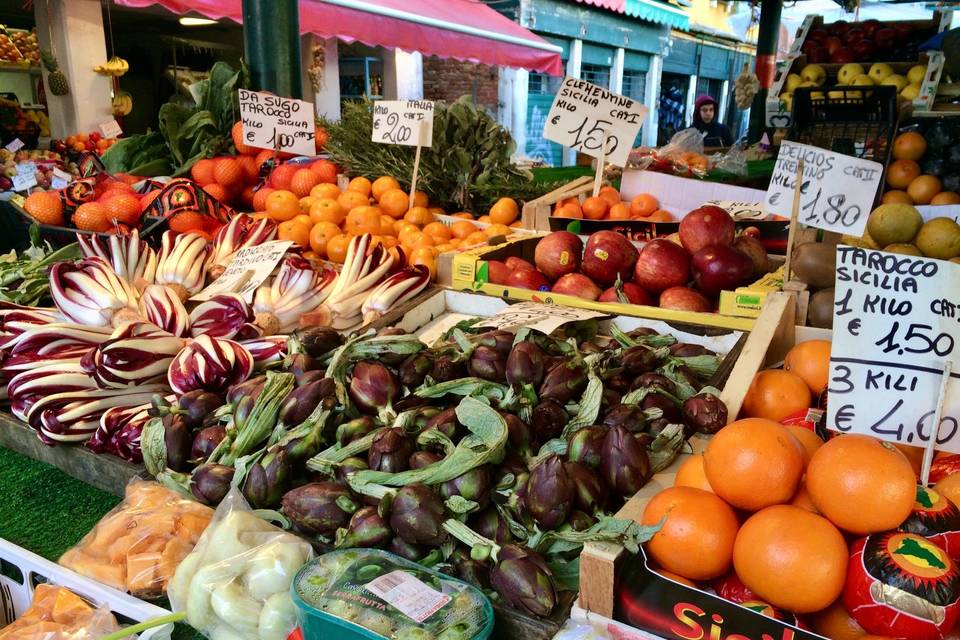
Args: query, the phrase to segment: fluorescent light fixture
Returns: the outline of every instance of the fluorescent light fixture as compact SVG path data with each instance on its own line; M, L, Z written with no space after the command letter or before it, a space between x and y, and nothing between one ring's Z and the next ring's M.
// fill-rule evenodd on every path
M179 18L179 23L183 26L202 26L216 24L215 20L205 18L185 17Z

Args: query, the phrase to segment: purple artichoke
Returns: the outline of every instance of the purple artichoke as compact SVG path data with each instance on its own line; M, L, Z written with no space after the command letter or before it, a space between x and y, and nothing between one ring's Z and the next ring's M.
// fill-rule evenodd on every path
M354 365L349 387L350 398L362 412L375 415L383 408L389 406L400 395L400 386L394 374L385 366L379 362L361 361Z
M532 469L526 487L524 502L527 510L540 527L545 530L555 529L565 522L573 506L575 495L575 485L565 470L563 461L558 455L550 455Z
M490 583L493 588L507 604L515 609L534 616L543 617L549 616L557 604L557 594L552 575L544 559L537 553L524 547L508 544L500 549L497 562L490 572Z
M398 490L393 499L389 520L390 526L394 533L409 543L436 546L440 545L448 536L442 525L446 517L443 503L438 495L427 485L416 483L407 485Z
M609 489L623 497L631 497L646 483L651 474L651 468L646 451L632 434L625 428L621 426L615 426L608 431L604 442L601 465L601 473Z

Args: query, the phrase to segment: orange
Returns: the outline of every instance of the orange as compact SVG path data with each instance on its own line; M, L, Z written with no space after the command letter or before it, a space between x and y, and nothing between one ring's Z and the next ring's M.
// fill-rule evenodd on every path
M702 454L689 455L677 471L674 482L674 486L687 486L713 492L708 480L707 480L704 469L704 459Z
M476 221L479 222L484 223L488 223L486 224L492 223L492 221L489 215L484 215L477 218Z
M960 204L960 194L950 191L942 191L933 197L930 202L931 205L953 205Z
M936 176L928 175L921 175L910 182L907 188L907 192L917 205L929 204L934 197L942 191L942 183Z
M23 206L26 211L35 219L42 224L64 226L63 204L61 198L56 192L48 191L35 191L26 198ZM140 210L139 198L137 201L137 214Z
M316 200L316 198L309 196L306 196L299 198L298 203L301 213L309 213L310 209Z
M913 160L901 159L892 161L887 169L886 178L887 184L894 189L907 189L911 182L920 175L920 168L917 162Z
M603 219L606 215L609 205L606 200L598 196L595 196L585 199L581 206L584 218L595 220Z
M413 249L427 248L431 249L431 253L435 255L435 251L432 250L435 247L436 243L433 238L425 233L421 233L409 246Z
M556 209L553 214L555 217L564 218L568 218L583 219L583 214L579 205L570 205L568 204Z
M819 448L823 444L823 440L812 430L799 425L783 425L798 442L803 450L804 458L804 465L806 466L812 456Z
M372 188L372 185L370 180L362 176L358 176L350 180L347 187L348 190L356 191L361 193L366 196L370 196Z
M262 187L254 193L252 204L254 211L266 211L266 201L269 195L275 190L269 187Z
M291 178L290 190L300 197L308 196L312 189L319 182L318 176L314 172L307 168L303 168L296 171Z
M344 262L351 238L351 236L344 234L340 234L328 238L325 249L327 257L330 261L340 264Z
M268 160L273 158L274 154L273 150L261 150L256 154L254 158L257 168L258 172L264 163Z
M434 216L441 215L446 215L446 211L440 207L435 206L431 207L428 207L428 211Z
M397 236L405 230L410 230L419 231L420 229L417 225L402 219L398 220L394 220L393 225L393 230Z
M444 243L436 245L435 249L437 254L443 253L455 250L456 246L449 242Z
M647 217L655 211L660 208L658 200L652 195L648 193L643 193L634 197L630 203L630 212L632 217Z
M411 249L410 256L411 259L428 258L435 258L437 254L436 248L429 246L422 246Z
M771 369L758 372L754 378L744 398L743 405L744 414L750 417L758 417L778 421L799 411L809 408L811 404L810 390L803 378L793 373L783 370Z
M337 199L341 192L339 188L334 184L324 183L320 183L311 189L310 195L316 198L324 198Z
M197 211L193 210L182 210L173 214L168 220L168 225L171 230L178 233L202 233L205 217Z
M309 245L312 250L322 257L326 257L327 253L327 244L330 239L342 233L339 227L335 224L331 222L319 222L311 228L309 236Z
M425 192L417 190L419 191L415 191L412 206L428 208L429 206L429 197Z
M896 528L909 516L916 496L916 477L908 459L891 444L864 435L850 434L836 437L825 443L813 456L808 466L805 484L817 509L837 526L851 533L864 535Z
M385 190L378 199L380 208L388 215L396 219L403 217L407 212L409 208L409 197L405 192L398 188Z
M508 225L514 221L519 216L519 208L515 200L505 197L499 199L491 207L488 213L491 222Z
M398 234L398 241L405 246L411 247L422 237L426 235L417 228L408 229L408 228Z
M483 231L488 238L503 235L508 235L512 232L511 228L505 225L495 223L484 229Z
M960 505L960 474L951 474L942 479L934 485L934 490L940 493L956 504Z
M74 212L72 216L72 220L75 227L81 230L103 232L111 228L111 224L107 217L107 212L101 204L94 202L89 202L80 205Z
M219 202L225 202L227 198L227 190L221 185L215 182L203 186L202 189L210 196Z
M674 216L668 211L661 209L659 209L644 219L651 222L671 222L675 221Z
M646 505L641 521L643 525L655 525L663 521L662 527L648 542L646 548L651 558L667 570L692 580L709 580L725 574L731 566L732 555L739 525L737 517L732 508L714 493L691 487L680 486L665 489L653 497Z
M293 175L300 170L298 166L293 164L283 164L273 169L270 175L270 184L273 188L278 189L289 190L291 186Z
M244 179L243 168L237 160L231 157L224 157L216 160L213 174L215 182L228 189L236 188L242 185Z
M115 219L122 224L135 225L139 222L141 210L140 205L140 201L137 195L128 193L116 193L116 194L104 199L101 203L105 209L108 220L112 222Z
M348 212L357 207L369 205L369 198L365 195L355 190L348 190L343 192L337 197L337 201L343 210Z
M602 186L598 193L598 196L607 202L608 206L612 206L620 203L622 199L618 190L610 186Z
M733 560L736 573L743 583L758 596L769 603L796 613L809 613L824 609L838 598L844 586L849 552L842 533L826 518L790 505L774 505L757 512L744 523L737 534L733 552Z
M395 221L391 216L381 213L380 220L380 234L390 236L394 236L395 232L393 226L393 224Z
M381 213L378 207L372 206L361 206L353 209L347 214L344 225L344 230L349 234L359 235L364 233L379 234L381 221L380 220Z
M279 240L289 240L302 247L310 246L310 237L311 227L309 223L304 223L301 219L294 218L280 223L278 226L278 232L277 236Z
M812 513L819 513L810 496L808 491L806 489L805 485L802 485L794 497L790 502L791 505L805 510Z
M896 203L900 203L913 205L914 203L912 198L905 191L899 190L889 190L882 196L882 204Z
M607 214L607 218L615 220L623 220L630 219L631 217L629 205L621 202L611 206Z
M258 149L244 144L243 137L243 126L241 120L234 123L231 129L231 136L235 147L238 154L253 154L257 153Z
M432 222L424 226L423 231L438 241L446 241L450 239L452 235L450 228L445 225L441 222Z
M289 191L283 190L275 190L266 197L265 209L272 219L279 222L290 220L294 217L299 214L299 200L296 195Z
M254 157L249 155L243 155L236 158L237 162L241 167L243 175L243 182L250 185L256 184L258 181L258 169Z
M809 340L793 346L787 354L784 361L784 369L797 375L804 380L814 395L818 396L827 388L829 373L831 346L831 342L827 340Z
M214 182L214 174L215 164L213 160L209 159L200 159L193 164L190 170L192 179L202 186L209 184Z
M426 207L420 206L414 206L402 215L403 219L420 227L425 226L433 221L433 216Z
M895 447L905 456L910 463L918 480L922 470L922 462L924 454L924 449L920 447L916 447L898 443L891 443Z
M663 577L668 579L690 587L696 588L696 584L692 581L684 577L661 568L655 568L654 571Z
M450 215L451 217L462 218L469 220L474 220L474 216L467 212L458 212Z
M390 176L382 176L373 181L371 188L371 193L373 197L379 201L382 195L387 191L394 189L400 189L400 185L396 179Z
M432 257L427 257L424 255L419 255L416 257L411 257L408 261L408 266L418 266L418 265L426 267L430 273L432 282L436 280L437 270L436 259Z
M912 131L908 131L897 136L894 140L892 154L895 159L918 160L922 158L927 148L927 144L925 139L922 134Z
M310 226L314 225L308 214L304 213L300 213L292 219L302 224Z
M479 228L470 221L464 220L462 221L458 221L453 223L450 228L453 237L460 239L465 238Z
M316 174L320 183L332 184L335 185L337 180L337 167L335 163L325 159L320 159L310 165L309 169Z
M704 467L706 476L715 493L737 508L754 511L773 505L788 502L795 494L803 474L804 460L802 447L784 426L770 420L759 418L746 418L729 424L712 437L704 453Z
M477 231L472 233L463 239L463 246L473 246L477 245L486 244L488 239L486 235L483 231Z

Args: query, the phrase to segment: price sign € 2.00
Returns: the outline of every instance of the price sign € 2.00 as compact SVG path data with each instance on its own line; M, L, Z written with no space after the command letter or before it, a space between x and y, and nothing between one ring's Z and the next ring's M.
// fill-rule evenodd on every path
M432 147L434 102L425 100L400 100L396 101L378 101L374 103L372 130L372 142L427 147Z
M567 77L563 82L549 112L543 137L593 157L602 158L617 166L625 167L634 141L649 110L641 103L587 82Z
M828 426L844 433L859 433L894 442L923 447L937 434L935 448L955 453L960 453L960 352L960 266L949 262L840 245L837 250L837 269L830 374L828 392ZM952 364L939 427L934 424L945 365Z

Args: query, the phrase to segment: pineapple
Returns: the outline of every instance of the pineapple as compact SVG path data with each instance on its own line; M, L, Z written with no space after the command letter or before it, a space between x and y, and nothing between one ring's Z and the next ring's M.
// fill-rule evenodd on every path
M42 62L48 73L47 81L52 94L58 96L68 95L69 91L69 85L66 77L60 69L58 62L51 50L43 49L41 53Z

